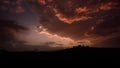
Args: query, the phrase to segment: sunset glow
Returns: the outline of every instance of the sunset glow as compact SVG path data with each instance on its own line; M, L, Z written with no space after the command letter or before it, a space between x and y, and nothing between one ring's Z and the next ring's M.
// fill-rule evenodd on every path
M8 50L42 50L40 51L54 50L72 48L76 46L83 46L96 47L101 47L106 48L104 47L111 48L120 48L120 12L120 0L63 0L15 0L0 0L0 48L3 49L1 48Z

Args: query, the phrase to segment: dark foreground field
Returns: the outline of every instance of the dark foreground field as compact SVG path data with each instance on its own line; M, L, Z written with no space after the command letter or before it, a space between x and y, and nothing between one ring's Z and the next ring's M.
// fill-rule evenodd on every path
M12 52L2 51L1 49L0 54L0 60L34 60L32 61L38 60L36 61L43 60L59 60L63 59L68 60L76 60L91 59L119 59L120 49L118 48L113 48L115 49L109 48L110 49L106 48L96 48L84 47L78 46L80 47L76 47L69 49L59 51L47 52Z

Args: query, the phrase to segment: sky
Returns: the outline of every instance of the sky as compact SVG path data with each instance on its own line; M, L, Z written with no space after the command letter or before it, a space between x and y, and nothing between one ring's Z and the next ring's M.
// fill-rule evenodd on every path
M119 48L120 46L120 41L119 43L120 37L120 16L119 11L120 13L120 7L119 0L0 0L0 47L1 49L10 50L16 51L16 50L20 51L27 50L34 50L43 51L56 50L70 48L75 46L82 45L93 47L108 48Z

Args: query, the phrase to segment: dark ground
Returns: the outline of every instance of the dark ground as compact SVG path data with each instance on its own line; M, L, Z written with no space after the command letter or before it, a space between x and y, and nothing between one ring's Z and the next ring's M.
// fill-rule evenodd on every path
M104 49L100 48L94 48L84 47L78 46L80 47L75 47L71 49L61 50L62 51L47 52L12 52L2 51L1 49L0 54L0 60L21 60L19 61L24 60L29 61L27 60L37 61L44 60L42 61L47 60L52 60L50 61L55 60L59 60L63 59L68 60L92 60L96 59L99 60L103 59L108 60L114 59L118 60L119 59L120 49L118 48L113 48L115 49L111 48L102 48Z

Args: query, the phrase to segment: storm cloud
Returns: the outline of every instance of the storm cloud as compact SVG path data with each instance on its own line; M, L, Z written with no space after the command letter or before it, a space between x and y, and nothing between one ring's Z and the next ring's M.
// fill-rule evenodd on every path
M17 43L17 42L22 43L22 41L20 41L18 37L19 35L19 34L23 33L29 29L27 28L17 24L13 21L9 20L5 20L1 19L0 22L0 48L1 48L5 49L10 47Z
M25 12L25 11L22 5L23 4L23 0L0 0L0 11L5 11L9 12L7 11L14 13L21 13Z
M88 39L93 42L97 42L104 41L104 39L111 40L111 38L113 38L117 36L119 36L120 28L120 16L119 11L120 13L120 7L119 0L83 0L85 1L81 0L46 0L26 0L33 9L38 13L40 20L40 26L42 26L47 29L48 32L52 34L56 34L63 37L68 37L72 39L77 41L85 39ZM108 43L108 41L107 41L103 43Z

